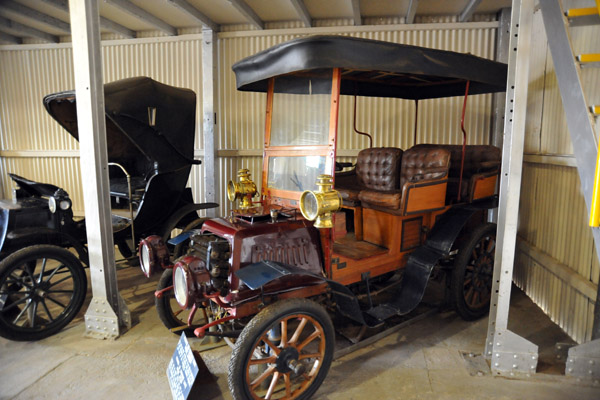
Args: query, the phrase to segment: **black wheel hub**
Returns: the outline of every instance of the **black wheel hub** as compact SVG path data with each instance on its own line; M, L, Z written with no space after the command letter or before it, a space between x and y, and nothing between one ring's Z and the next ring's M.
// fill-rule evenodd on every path
M296 348L292 347L287 347L282 350L277 358L276 363L276 368L278 372L283 373L287 373L292 371L289 364L295 364L298 362L299 354Z

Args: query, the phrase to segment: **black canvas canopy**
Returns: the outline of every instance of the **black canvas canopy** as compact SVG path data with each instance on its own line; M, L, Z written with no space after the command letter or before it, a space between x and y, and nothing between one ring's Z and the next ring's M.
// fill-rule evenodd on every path
M413 99L437 98L464 95L466 82L470 81L469 94L477 94L499 92L506 90L507 65L468 54L372 40L340 36L311 36L283 43L244 59L233 65L233 70L236 75L238 90L267 92L269 78L286 75L286 80L306 80L311 73L333 68L341 68L342 78L340 94L351 95ZM303 93L302 88L296 93ZM304 85L300 84L296 88L300 88Z
M193 91L163 84L146 77L137 77L110 82L104 85L105 109L107 127L108 161L123 162L141 157L151 164L156 163L160 170L173 170L191 165L193 157L195 126L196 96ZM78 133L75 90L46 95L43 100L44 105L49 114L74 137L78 140ZM154 124L152 124L152 114L154 114Z

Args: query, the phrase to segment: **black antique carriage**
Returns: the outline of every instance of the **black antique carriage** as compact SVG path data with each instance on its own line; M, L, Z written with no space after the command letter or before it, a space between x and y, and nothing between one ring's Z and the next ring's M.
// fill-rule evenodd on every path
M146 77L136 77L105 84L106 133L114 241L125 258L133 255L139 238L152 234L167 238L174 228L187 229L200 225L197 210L216 207L215 203L194 203L190 187L186 187L192 165L201 163L193 158L195 127L196 97L193 91L165 85ZM54 185L36 182L9 173L16 186L11 200L0 200L0 335L13 340L36 340L51 335L61 329L77 314L85 298L87 284L83 266L88 264L86 243L85 220L74 220L71 199L66 191ZM46 109L72 136L78 139L75 90L47 95L43 101Z

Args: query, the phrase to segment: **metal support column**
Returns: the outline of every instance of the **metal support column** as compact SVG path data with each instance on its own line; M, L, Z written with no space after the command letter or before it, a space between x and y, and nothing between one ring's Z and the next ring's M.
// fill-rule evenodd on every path
M492 100L492 107L493 111L492 122L492 131L490 139L490 144L498 147L502 147L504 127L504 123L506 94L504 92L494 93ZM498 14L499 24L496 40L496 61L508 63L508 54L510 38L510 28L511 8L502 8Z
M546 0L540 2L542 16L555 69L557 79L575 156L583 194L589 211L591 207L598 145L594 131L593 117L589 113L579 74L579 66L572 51L565 19L559 0ZM592 341L570 349L565 374L596 379L600 379L600 286L596 301L594 313L594 324L592 330ZM600 229L591 227L597 255L600 255Z
M92 301L85 315L86 335L101 338L118 338L122 326L129 328L131 324L129 311L118 291L112 230L107 159L106 134L98 5L97 0L70 0L69 4L73 47L73 53L81 168L90 268L90 272L93 295Z
M507 329L514 263L523 156L528 84L531 29L533 14L533 0L513 0L510 28L510 38L508 76L506 96L505 117L499 204L495 262L491 303L485 352L486 358L491 358L492 372L496 375L516 376L534 374L537 364L538 353L537 346Z
M216 69L217 63L216 34L210 29L203 29L202 34L202 99L203 121L204 155L203 165L205 170L205 202L218 202L219 184L218 186L219 168L217 163L216 142L216 132L215 128L216 120L216 102L217 74ZM209 209L206 214L211 217L215 217L218 209Z
M506 95L504 92L494 93L492 99L492 107L493 113L491 127L490 144L501 148L503 144L503 138ZM498 14L499 26L497 30L496 43L496 61L508 63L508 54L510 38L510 18L511 8L503 8ZM498 216L498 209L490 209L488 212L488 222L497 222Z

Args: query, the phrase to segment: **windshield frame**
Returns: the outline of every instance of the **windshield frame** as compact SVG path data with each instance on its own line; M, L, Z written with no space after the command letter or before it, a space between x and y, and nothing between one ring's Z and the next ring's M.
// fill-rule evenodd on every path
M324 173L334 175L336 148L339 106L339 99L341 76L340 68L332 68L332 82L330 104L329 129L327 144L323 145L304 145L282 146L271 146L270 142L273 111L274 88L276 77L270 79L268 84L263 161L262 180L262 193L265 199L268 204L276 204L286 207L298 207L298 202L302 192L285 190L268 187L269 161L271 157L292 156L324 156L326 159L326 169Z

